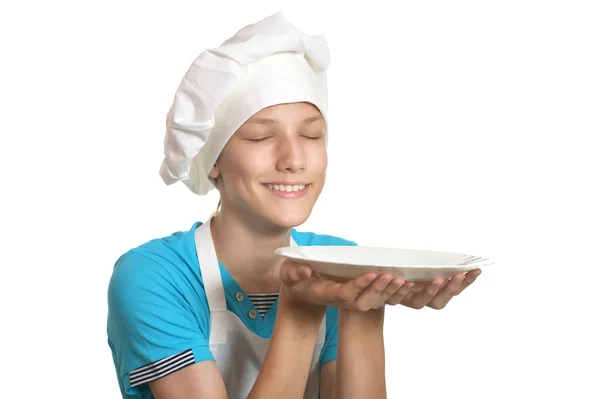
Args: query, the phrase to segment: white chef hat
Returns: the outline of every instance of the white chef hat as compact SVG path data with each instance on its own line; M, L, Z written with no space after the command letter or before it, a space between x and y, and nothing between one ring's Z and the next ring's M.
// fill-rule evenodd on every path
M215 183L208 175L227 142L239 127L254 114L264 108L278 104L298 102L309 102L316 106L324 117L327 130L327 90L326 73L330 60L329 49L323 36L309 36L295 27L279 12L267 18L243 28L217 48L207 50L198 56L182 79L167 117L167 126L164 144L165 156L160 169L160 174L164 182L169 185L181 181L195 194L204 195L214 188Z

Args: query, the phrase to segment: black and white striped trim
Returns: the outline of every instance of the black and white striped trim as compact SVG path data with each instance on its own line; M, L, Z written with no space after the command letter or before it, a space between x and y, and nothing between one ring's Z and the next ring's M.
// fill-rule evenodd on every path
M137 369L129 373L130 385L132 388L148 382L158 379L192 364L194 363L194 356L192 350L190 349L183 352L165 358Z
M270 293L268 294L247 294L248 298L253 304L260 314L264 317L265 315L279 297L279 293Z

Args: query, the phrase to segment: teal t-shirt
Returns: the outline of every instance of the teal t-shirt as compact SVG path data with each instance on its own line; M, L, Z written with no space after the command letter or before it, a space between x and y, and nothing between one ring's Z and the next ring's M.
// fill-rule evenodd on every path
M123 254L116 262L108 289L108 314L107 327L108 341L122 395L125 399L147 399L154 398L147 383L196 362L214 359L209 349L210 321L208 304L195 247L194 232L201 222L196 222L189 231L180 231L166 237L152 240ZM225 268L220 264L221 272L228 310L237 315L251 331L263 338L270 339L273 330L277 308L277 301L263 317L249 317L252 310L256 311L254 305ZM326 308L326 340L321 354L320 367L336 358L338 337L337 322L337 308ZM350 246L356 243L336 237L306 232L299 232L294 229L291 236L299 246Z

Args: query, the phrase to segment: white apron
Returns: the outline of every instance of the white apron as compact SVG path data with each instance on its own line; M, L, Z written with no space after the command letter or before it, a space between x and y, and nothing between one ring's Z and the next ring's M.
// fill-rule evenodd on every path
M220 270L210 229L212 216L208 221L200 225L195 232L195 243L202 276L207 297L210 314L210 350L222 375L230 399L246 399L257 377L267 351L269 340L252 333L235 314L227 310L225 295ZM326 321L324 317L318 334L305 392L304 399L317 399L319 390L319 370L318 363L325 339ZM291 245L296 245L292 238Z

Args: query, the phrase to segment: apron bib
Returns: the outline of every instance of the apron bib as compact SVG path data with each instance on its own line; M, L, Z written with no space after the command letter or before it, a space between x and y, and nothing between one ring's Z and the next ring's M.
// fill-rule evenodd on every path
M202 276L207 297L210 314L210 336L209 341L210 349L223 378L230 399L245 399L253 386L267 351L269 341L251 332L238 317L227 309L222 279L210 228L212 216L209 220L198 227L195 232L195 243ZM319 394L319 359L325 340L326 322L324 317L319 330L310 368L304 399L317 399ZM291 238L291 246L297 245Z

